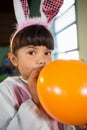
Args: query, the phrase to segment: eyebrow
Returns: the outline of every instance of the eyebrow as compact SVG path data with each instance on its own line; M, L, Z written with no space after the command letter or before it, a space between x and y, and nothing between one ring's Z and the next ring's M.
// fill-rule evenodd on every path
M24 48L26 49L30 48L37 49L37 47L31 45Z
M38 49L37 46L29 45L30 46L26 46L25 49L31 48L34 49ZM48 49L47 46L45 49L50 51L52 49ZM45 46L44 45L44 47L45 47Z

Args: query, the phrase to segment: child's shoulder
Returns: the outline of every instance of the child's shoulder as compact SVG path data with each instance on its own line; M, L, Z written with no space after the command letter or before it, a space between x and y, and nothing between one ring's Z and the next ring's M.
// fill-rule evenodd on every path
M12 77L8 77L1 82L0 85L13 82L17 80L18 78L19 80L19 76L14 76Z
M10 88L14 86L20 86L20 88L23 84L24 83L20 80L20 76L14 76L12 77L8 77L3 81L0 83L0 89L3 89L1 88L5 89L5 87L8 88L9 87Z
M4 100L4 99L9 102L11 101L14 105L15 101L14 103L14 98L15 92L18 92L17 95L18 93L21 98L20 94L19 94L22 87L27 87L27 83L26 85L21 79L20 76L16 76L14 77L9 77L5 79L5 80L0 83L0 99Z

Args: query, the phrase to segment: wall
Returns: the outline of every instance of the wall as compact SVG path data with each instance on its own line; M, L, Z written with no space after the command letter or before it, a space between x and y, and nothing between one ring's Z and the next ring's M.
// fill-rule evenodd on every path
M79 52L80 58L80 59L87 58L87 0L77 0L77 18L78 32L78 36L79 48L80 54Z
M40 16L40 6L41 0L31 0L29 5L30 9L30 17L33 17Z
M5 55L9 52L9 47L7 46L3 47L0 47L0 67L2 65L3 59Z
M6 12L8 13L2 13L4 12L0 13L0 19L1 17L0 22L0 67L2 65L2 61L4 57L8 51L9 49L9 45L10 43L9 42L10 36L14 29L14 27L13 27L16 22L15 21L15 15L14 14L9 12L10 13Z

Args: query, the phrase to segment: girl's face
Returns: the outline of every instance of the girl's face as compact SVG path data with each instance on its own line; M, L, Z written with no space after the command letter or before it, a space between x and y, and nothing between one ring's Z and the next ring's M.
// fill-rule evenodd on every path
M51 50L50 50L44 46L26 46L28 47L24 47L18 50L17 55L17 57L16 55L14 60L15 62L16 63L12 62L19 70L23 78L26 80L28 79L30 74L32 71L33 70L36 68L43 67L52 61L51 56Z

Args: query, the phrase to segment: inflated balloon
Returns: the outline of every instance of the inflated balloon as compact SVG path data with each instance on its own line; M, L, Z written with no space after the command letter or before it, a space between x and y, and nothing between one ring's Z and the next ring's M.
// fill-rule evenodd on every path
M57 120L62 122L66 124L75 125L82 125L87 124L87 66L86 64L79 61L73 60L57 60L52 62L43 68L38 78L37 85L37 90L39 99L43 107L50 116Z

